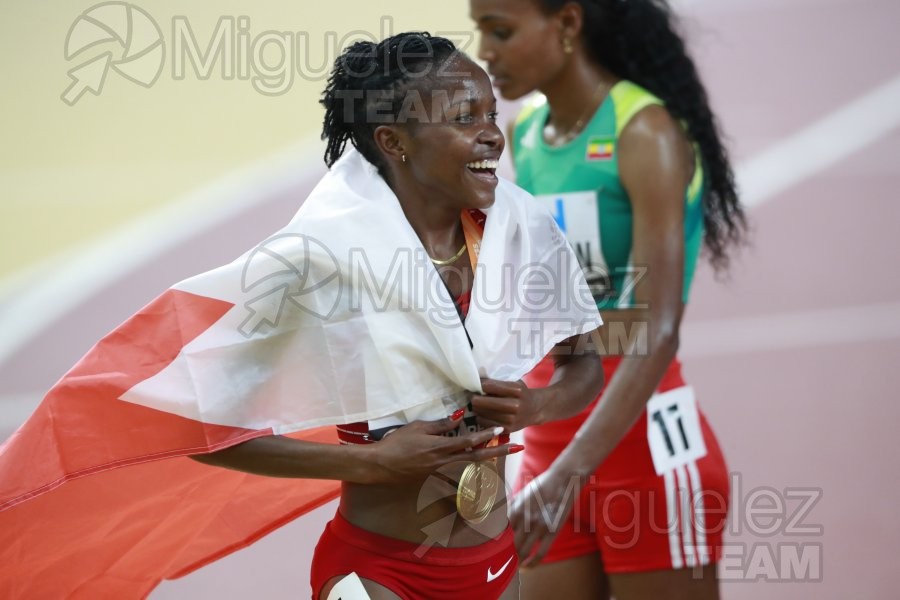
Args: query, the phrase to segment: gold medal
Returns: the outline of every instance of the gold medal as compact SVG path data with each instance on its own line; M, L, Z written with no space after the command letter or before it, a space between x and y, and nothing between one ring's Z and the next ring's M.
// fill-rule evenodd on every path
M486 461L469 464L464 470L461 476L457 487L456 504L458 513L467 521L474 523L479 523L486 519L492 510L495 503L500 484L500 477L494 464Z

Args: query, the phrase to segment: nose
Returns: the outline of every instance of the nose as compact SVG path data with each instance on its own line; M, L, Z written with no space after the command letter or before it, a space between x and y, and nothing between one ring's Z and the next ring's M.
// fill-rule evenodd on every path
M478 142L486 145L501 152L502 152L505 146L505 137L500 127L496 123L491 122L479 133Z
M496 58L496 52L491 48L486 36L482 34L479 38L478 50L477 55L479 59L489 64L491 64Z

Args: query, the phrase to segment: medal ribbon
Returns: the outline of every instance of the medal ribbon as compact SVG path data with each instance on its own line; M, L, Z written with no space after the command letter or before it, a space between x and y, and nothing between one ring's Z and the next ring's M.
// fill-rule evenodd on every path
M476 266L481 243L483 236L483 228L477 223L468 210L461 211L461 222L463 229L468 250L469 258L474 273Z

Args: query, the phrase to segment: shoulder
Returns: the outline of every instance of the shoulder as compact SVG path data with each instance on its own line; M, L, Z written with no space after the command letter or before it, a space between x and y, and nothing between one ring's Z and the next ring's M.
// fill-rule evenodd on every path
M671 194L682 198L693 173L693 155L690 142L681 126L663 106L655 105L642 109L626 126L619 138L619 174L624 187L628 190L632 203L637 205L643 196L650 198L669 198Z
M642 151L647 150L648 145L653 147L670 144L683 147L686 138L682 127L669 111L662 100L644 88L630 81L624 80L614 86L610 93L614 104L616 119L616 132L619 139L619 146L627 155L630 148L635 146Z
M647 107L652 106L664 106L664 102L659 98L644 88L628 80L620 80L611 89L609 93L614 109L617 133L621 131L637 114Z
M534 93L525 100L515 118L508 122L505 133L510 152L514 155L523 138L533 136L535 123L543 123L548 109L546 97L539 93Z
M621 145L667 142L678 143L682 141L684 137L683 129L662 104L654 104L644 107L633 116L623 128L619 136Z
M660 136L673 135L677 137L680 133L680 126L671 116L662 100L642 87L628 80L622 80L615 85L610 92L614 107L616 123L616 134L627 147L629 139L640 141L646 138L652 140Z

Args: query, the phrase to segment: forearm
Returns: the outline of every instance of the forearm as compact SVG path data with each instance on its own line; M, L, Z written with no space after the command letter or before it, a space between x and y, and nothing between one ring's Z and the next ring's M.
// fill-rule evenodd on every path
M357 483L372 483L376 472L371 455L366 446L326 444L303 441L281 436L268 436L254 439L213 453L191 456L195 460L207 464L255 474L276 477L339 480Z
M677 352L678 342L677 332L661 334L649 344L649 352L642 356L633 356L623 359L605 390L599 403L577 433L573 440L557 460L562 466L574 474L586 476L594 472L612 451L638 419Z
M571 417L583 410L603 390L604 374L600 357L592 348L575 355L564 355L555 357L554 374L546 388L541 391L542 399L537 424ZM565 345L564 349L571 348Z

